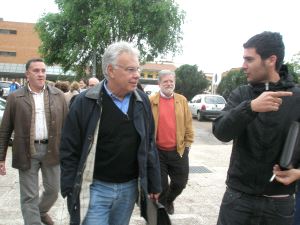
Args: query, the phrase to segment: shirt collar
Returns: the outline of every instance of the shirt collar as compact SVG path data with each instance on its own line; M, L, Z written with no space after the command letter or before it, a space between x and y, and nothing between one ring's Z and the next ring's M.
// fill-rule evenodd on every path
M174 97L174 93L173 92L171 96L166 96L161 90L160 92L160 96L166 99L170 99Z
M45 84L44 86L40 92L36 92L32 91L32 89L30 87L29 82L27 86L30 92L30 93L35 94L40 94L44 92L45 90Z
M110 97L119 101L122 101L122 99L121 99L112 93L107 86L107 82L108 81L104 82L104 87L107 93ZM130 97L132 93L128 93L125 97L126 99L126 97Z

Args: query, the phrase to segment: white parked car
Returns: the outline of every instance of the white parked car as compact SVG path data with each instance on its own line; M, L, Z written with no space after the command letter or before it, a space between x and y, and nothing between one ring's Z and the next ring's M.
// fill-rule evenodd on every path
M219 95L205 94L199 94L195 96L194 96L190 102L188 104L193 117L197 117L199 121L205 118L216 118L221 112L225 106L226 102L226 101L223 97Z
M158 85L145 85L144 90L145 93L150 96L155 94L155 93L159 92L160 89Z

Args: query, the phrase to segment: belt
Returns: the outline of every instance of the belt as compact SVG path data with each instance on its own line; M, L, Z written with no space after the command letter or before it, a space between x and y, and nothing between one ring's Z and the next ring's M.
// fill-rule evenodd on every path
M40 140L35 140L34 143L41 144L48 144L48 139L44 139Z

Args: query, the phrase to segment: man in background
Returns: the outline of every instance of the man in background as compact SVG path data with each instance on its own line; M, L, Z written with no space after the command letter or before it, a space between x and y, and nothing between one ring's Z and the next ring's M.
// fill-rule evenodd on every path
M175 86L175 73L168 70L163 70L158 73L158 83L161 91L150 97L151 107L155 122L155 129L156 145L159 153L161 172L162 192L159 198L159 202L163 204L169 214L174 214L174 201L181 193L186 186L188 180L189 168L189 158L188 156L193 139L192 116L187 103L187 99L183 96L174 92ZM169 185L168 178L170 176L170 183Z
M89 77L88 84L88 88L90 88L96 86L99 82L99 80L95 77L91 77L90 79Z
M15 79L12 79L12 82L9 87L9 93L11 93L15 91L19 88L19 86L16 82Z
M28 82L25 86L10 94L7 99L7 102L0 129L0 175L5 175L6 171L5 162L8 146L12 132L14 132L14 138L12 148L13 153L12 162L12 167L19 170L19 175L21 207L25 225L35 225L43 223L47 225L53 225L54 223L48 212L57 199L60 185L59 147L61 130L68 111L64 95L59 89L45 84L46 78L46 67L43 59L30 59L26 65L26 77ZM41 171L43 182L43 191L41 196L39 196L39 171Z

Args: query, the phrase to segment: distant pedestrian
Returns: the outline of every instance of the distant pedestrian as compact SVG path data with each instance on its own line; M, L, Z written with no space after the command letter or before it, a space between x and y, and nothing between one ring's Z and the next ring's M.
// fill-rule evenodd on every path
M78 82L77 81L73 81L70 86L70 88L69 92L65 93L65 96L68 107L70 106L73 101L75 96L79 94L80 88L80 86Z
M80 79L79 83L80 87L80 92L79 90L80 93L86 90L87 88L86 80L84 79Z
M92 77L88 79L88 88L91 88L97 85L98 83L99 85L100 80L99 82L98 78L94 77Z
M57 81L54 86L59 89L63 92L66 93L69 91L69 82L65 81Z
M19 88L19 86L16 82L15 79L12 79L12 82L9 87L9 94L15 91Z
M60 185L59 147L61 131L67 111L67 107L63 93L58 89L45 84L46 76L46 67L43 59L30 59L26 65L26 77L28 82L25 86L10 94L7 99L7 102L0 129L0 175L6 175L6 170L5 163L8 146L12 132L14 132L14 138L12 148L13 153L12 166L19 170L20 199L21 207L25 225L41 225L41 223L48 225L54 225L53 221L48 213L50 209L57 199ZM41 171L43 183L43 193L39 195L40 190L39 185L39 171Z
M192 125L192 116L187 103L187 99L183 96L174 92L175 86L175 73L168 70L163 70L158 73L158 82L160 91L154 95L150 97L151 106L155 122L155 131L156 145L159 153L162 185L163 190L159 198L159 202L163 204L169 214L174 214L174 200L181 194L187 183L189 171L189 151L194 137Z

